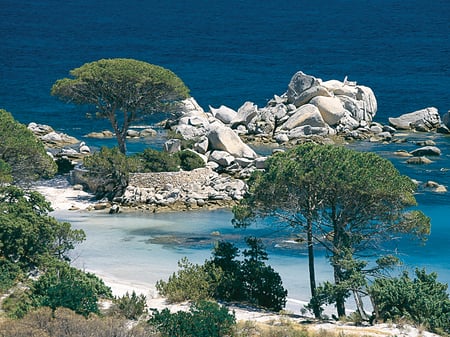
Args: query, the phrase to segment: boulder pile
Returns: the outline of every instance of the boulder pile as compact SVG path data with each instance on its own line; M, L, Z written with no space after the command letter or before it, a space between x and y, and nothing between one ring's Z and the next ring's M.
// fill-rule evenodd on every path
M202 207L221 206L228 206L233 203L242 199L247 190L246 184L241 180L224 175L220 175L209 168L201 168L191 171L170 172L158 173L136 173L131 175L129 184L123 196L117 202L124 206L137 207L149 210L154 210L157 208L166 207L174 210L185 209L194 209Z

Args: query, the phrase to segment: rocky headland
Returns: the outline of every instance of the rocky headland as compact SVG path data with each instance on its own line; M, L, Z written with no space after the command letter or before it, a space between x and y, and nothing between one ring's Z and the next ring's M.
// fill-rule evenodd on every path
M265 162L272 153L305 142L312 142L325 144L364 141L386 143L398 143L400 148L393 154L405 158L405 163L413 165L425 165L432 162L432 158L441 155L441 151L431 139L416 143L417 147L411 151L402 150L401 145L407 141L407 136L412 133L437 134L450 134L450 111L441 116L437 108L431 107L389 118L389 124L385 125L375 121L377 110L377 100L371 88L346 79L325 81L299 71L292 78L285 93L275 96L262 108L251 102L246 102L236 111L224 105L217 108L211 107L206 112L192 97L183 101L171 119L165 121L164 126L194 144L190 150L198 154L205 161L205 168L188 172L152 173L131 173L129 184L123 196L113 201L122 208L151 211L227 207L242 199L247 190L246 180L254 170L265 169ZM73 164L91 152L86 144L66 135L55 132L51 127L32 123L28 126L47 146L52 156L57 160ZM140 130L132 129L127 133L130 138L154 136L157 132L151 129ZM446 187L434 181L421 182L423 188L445 194ZM164 146L164 151L173 152L181 150L181 140L169 139ZM82 178L82 170L74 170L72 174L74 184L88 185ZM114 136L109 131L101 131L86 136L98 138ZM113 212L119 209L116 205ZM106 208L111 205L104 203Z

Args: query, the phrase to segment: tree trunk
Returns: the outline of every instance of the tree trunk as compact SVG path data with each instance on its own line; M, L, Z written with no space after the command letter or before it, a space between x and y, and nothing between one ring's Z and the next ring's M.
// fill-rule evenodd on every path
M337 314L339 318L343 317L346 315L345 304L345 299L343 295L342 295L340 291L336 291L336 303ZM335 264L334 267L334 272L335 284L338 288L341 281L341 274L342 274L340 266L339 266Z
M316 286L315 273L314 254L313 243L312 222L308 218L307 223L307 236L308 252L309 274L311 295L313 299L316 295ZM313 307L312 307L315 318L320 318L321 314L320 305L313 300Z
M360 295L357 290L354 289L353 292L354 297L357 310L360 316L363 320L367 320L368 318L368 317L364 309L363 301L362 300Z
M116 136L118 144L119 150L121 153L126 154L127 149L126 148L126 132L116 132Z
M343 317L346 315L345 308L345 298L342 292L339 288L339 286L342 280L342 269L339 263L341 258L340 255L344 246L344 242L343 231L342 227L336 219L336 208L332 205L332 214L334 235L333 240L333 254L332 261L334 273L335 285L337 289L336 294L336 306L338 317Z

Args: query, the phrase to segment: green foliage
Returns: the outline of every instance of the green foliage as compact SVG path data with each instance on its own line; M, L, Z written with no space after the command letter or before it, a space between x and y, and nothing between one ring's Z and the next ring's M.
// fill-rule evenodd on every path
M122 316L130 320L138 320L143 314L147 312L146 307L147 307L146 302L146 297L143 295L137 295L134 290L131 295L127 292L124 296L114 299L112 308L111 308L110 312L114 315Z
M253 305L275 311L279 311L284 308L286 302L287 292L284 288L279 274L274 271L272 267L266 265L264 261L269 259L261 240L251 237L246 239L246 243L250 248L243 251L244 259L241 269L243 281L243 291L247 301Z
M372 297L375 307L375 319L384 321L405 319L413 323L439 333L450 335L450 298L447 292L448 285L437 282L437 273L426 274L425 270L415 269L416 278L411 279L406 271L400 278L378 278L369 289L370 296Z
M2 309L4 310L8 317L16 319L24 317L29 311L33 309L33 305L32 300L30 297L29 291L24 289L15 289L11 294L2 301Z
M119 148L122 153L126 152L125 140L127 131L132 122L148 114L164 111L170 111L175 102L189 97L189 90L181 80L171 71L161 67L144 62L131 59L116 58L118 59L104 59L89 63L70 71L71 78L66 78L56 81L51 90L51 94L56 96L66 102L96 106L98 118L109 119L117 138ZM122 125L118 126L121 120Z
M221 269L222 275L216 289L215 298L219 300L230 301L243 301L246 297L242 290L242 281L243 279L241 261L237 260L239 253L239 249L231 243L223 241L218 241L215 246L212 253L213 257L208 263L213 265Z
M180 163L180 158L175 154L171 154L163 151L159 151L148 148L143 151L143 153L139 154L138 157L141 161L140 172L170 172L179 171Z
M187 258L183 258L178 263L180 270L169 277L167 282L161 280L156 283L156 287L160 294L166 297L169 302L182 302L187 300L196 301L208 299L212 299L214 296L215 290L221 276L220 270L210 265L200 265L191 263Z
M199 155L192 151L188 150L183 150L177 153L177 154L180 159L180 165L182 169L186 171L190 171L198 168L205 167L205 163L204 161Z
M234 314L230 314L227 308L221 306L214 302L204 301L200 301L192 304L189 312L180 311L172 314L167 308L160 311L154 309L152 318L149 320L149 324L157 328L163 337L213 337L232 336L236 322Z
M112 297L111 289L104 284L102 280L97 277L93 274L83 272L64 263L60 263L50 268L33 283L32 288L31 297L33 301L33 305L37 307L43 306L47 306L53 309L60 307L68 308L86 317L91 313L99 313L98 302L99 298L103 297L108 298Z
M88 171L87 175L91 183L89 184L98 199L106 197L110 200L117 196L121 196L128 185L130 167L126 156L116 147L112 148L102 147L100 151L84 158L83 164Z
M0 257L0 294L14 286L23 275L22 271L17 264L5 259Z
M13 180L11 166L7 163L4 160L0 159L0 185L11 183Z
M52 210L50 205L40 193L32 191L25 191L13 186L7 186L0 189L0 257L17 264L26 272L40 265L42 261L48 257L53 257L68 260L67 251L73 249L74 245L84 240L85 236L83 230L71 230L70 224L58 221L53 217L47 215Z
M38 178L49 178L55 175L57 171L57 166L51 157L47 154L44 146L26 126L16 121L10 113L0 108L0 183L6 176L8 182L9 172L16 182L21 182L40 179ZM6 167L4 163L9 164Z
M104 337L109 337L113 336L120 337L156 337L156 333L151 332L149 328L142 325L135 325L131 327L125 319L113 317L100 317L92 314L88 319L66 308L59 308L55 310L45 307L29 312L26 316L21 319L9 319L0 321L0 337L83 337L87 336Z

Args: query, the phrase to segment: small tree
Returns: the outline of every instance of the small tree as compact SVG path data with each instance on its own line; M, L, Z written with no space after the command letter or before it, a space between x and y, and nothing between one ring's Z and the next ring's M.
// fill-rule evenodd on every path
M242 288L242 279L243 279L241 262L236 258L240 255L239 250L236 246L229 242L222 241L218 241L215 246L212 253L213 257L208 263L216 267L220 268L222 272L222 276L216 290L215 298L219 300L230 301L241 301L245 299L245 295Z
M246 299L249 303L275 311L280 311L286 305L287 290L284 289L280 275L264 262L268 260L268 256L263 245L261 240L254 237L250 237L245 239L249 249L243 250L244 259L242 266L242 271L243 291L246 295Z
M121 58L117 59L104 59L86 64L69 72L74 78L66 78L56 81L51 90L51 94L66 102L96 106L98 117L108 119L115 133L120 151L126 154L126 136L131 123L144 116L156 112L169 111L174 102L187 98L189 94L189 90L180 79L171 71L161 67L137 60Z

